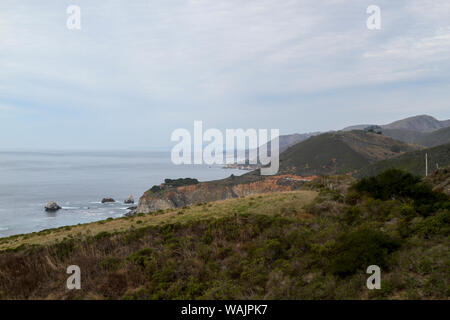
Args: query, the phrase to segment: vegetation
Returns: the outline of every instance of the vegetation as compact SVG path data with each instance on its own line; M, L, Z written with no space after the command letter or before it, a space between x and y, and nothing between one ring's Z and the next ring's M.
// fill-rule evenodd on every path
M62 228L28 236L17 236L0 240L0 297L15 299L44 298L79 299L387 299L447 299L450 295L450 281L448 276L450 223L450 210L443 205L436 207L424 214L412 199L423 186L421 180L404 172L390 171L377 177L358 182L348 189L348 179L338 178L320 179L304 186L318 191L299 190L292 192L274 193L168 210L163 212L73 227L69 230ZM79 265L82 271L82 290L65 290L67 265ZM366 285L366 267L372 264L380 265L382 272L381 290L367 290ZM427 195L442 199L446 196L426 188ZM395 197L380 192L379 188L388 188Z
M150 192L154 193L158 193L162 192L167 188L184 186L197 184L200 182L196 179L190 178L181 178L177 179L165 179L163 184L159 185L154 185L150 190Z
M403 171L396 169L390 169L376 176L363 179L354 185L354 189L361 193L364 193L376 199L385 200L396 199L406 201L411 200L414 210L423 215L428 215L441 209L450 209L450 199L446 194L442 193L434 192L429 184L422 182L420 178Z
M190 185L194 185L199 183L200 182L196 179L190 178L181 178L177 179L165 179L163 184L169 187L176 187Z
M408 152L402 155L385 160L379 161L360 169L356 175L359 178L363 177L374 176L388 169L393 168L404 170L409 172L409 173L423 177L425 176L425 154L428 154L428 164L430 173L438 167L440 168L450 165L450 143L423 150Z

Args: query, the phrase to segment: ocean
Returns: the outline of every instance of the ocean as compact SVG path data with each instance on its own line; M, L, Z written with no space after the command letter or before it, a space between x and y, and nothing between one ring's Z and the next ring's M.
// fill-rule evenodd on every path
M223 169L219 166L195 165L175 165L170 162L170 152L0 152L0 237L32 232L68 225L98 221L111 217L115 218L123 216L129 206L122 201L129 195L134 196L136 204L143 193L154 185L162 183L165 178L195 178L201 181L220 179L232 175L242 175L243 171L232 169ZM43 209L48 201L56 201L63 209L56 212L47 212ZM101 204L101 198L110 197L116 199L115 203Z

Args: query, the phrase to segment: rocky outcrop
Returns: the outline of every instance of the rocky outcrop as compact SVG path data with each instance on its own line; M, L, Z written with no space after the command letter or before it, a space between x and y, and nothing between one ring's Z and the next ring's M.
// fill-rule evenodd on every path
M306 181L302 177L291 175L283 175L281 176L263 176L253 177L244 182L242 177L232 177L222 180L198 183L194 185L166 188L156 192L149 190L139 199L138 208L131 214L140 213L148 213L160 210L185 206L200 203L242 197L255 194L280 191L289 191L297 189ZM157 190L155 187L151 189Z
M112 198L108 197L104 198L103 198L101 202L102 203L109 203L114 202L116 201Z
M125 204L134 204L134 199L132 195L129 195L124 201Z
M56 203L57 202L51 201L47 203L45 207L45 211L54 212L59 210L62 208Z

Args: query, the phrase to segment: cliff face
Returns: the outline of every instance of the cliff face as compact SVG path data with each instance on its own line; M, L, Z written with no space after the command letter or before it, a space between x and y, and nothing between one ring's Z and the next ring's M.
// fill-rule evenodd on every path
M175 208L202 202L208 202L241 197L249 195L269 192L284 191L289 191L297 189L302 185L305 180L310 180L298 176L290 175L284 175L280 176L275 176L265 177L258 180L245 183L221 183L221 181L204 182L194 185L183 186L170 188L161 192L157 192L147 191L140 199L136 213L148 213L163 209Z

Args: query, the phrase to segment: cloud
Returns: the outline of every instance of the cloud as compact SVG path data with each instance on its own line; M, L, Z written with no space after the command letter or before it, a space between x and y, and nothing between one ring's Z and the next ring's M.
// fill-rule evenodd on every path
M448 85L450 38L448 0L379 1L382 17L382 30L368 31L366 25L368 1L326 1L221 0L129 1L120 0L97 2L82 0L75 1L81 8L82 31L70 31L66 29L67 4L47 0L36 3L31 0L2 0L0 7L0 104L33 112L33 117L21 112L0 129L1 134L12 128L23 133L38 127L36 134L55 148L69 144L79 147L115 147L119 141L131 148L149 148L153 146L168 146L171 130L192 125L192 121L199 119L213 127L279 127L283 133L334 128L349 122L366 122L379 114L380 107L371 102L360 108L365 95L373 97L389 112L381 122L405 115L424 96L428 98L425 108L439 117L448 117L448 105L442 100ZM15 144L25 147L37 143L22 133L0 142L0 147ZM58 135L54 135L54 128L60 129Z

